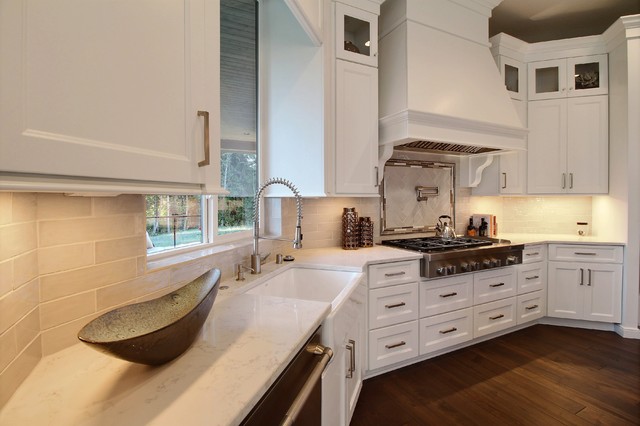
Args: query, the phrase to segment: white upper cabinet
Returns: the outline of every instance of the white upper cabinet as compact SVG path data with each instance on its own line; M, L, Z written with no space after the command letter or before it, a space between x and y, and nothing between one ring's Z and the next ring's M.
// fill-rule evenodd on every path
M599 95L608 93L608 63L606 54L532 62L528 64L528 77L529 85L528 96L529 100L549 99L580 96Z
M217 188L219 180L219 87L219 0L196 0L182 2L83 0L46 1L6 0L0 8L0 49L2 56L0 67L0 172L79 177L182 184L193 191Z
M378 16L373 13L351 6L336 1L336 31L335 35L336 44L335 48L337 58L360 63L371 66L377 67L378 61Z
M299 25L279 0L267 0L260 4L260 31L262 115L261 125L262 145L261 161L264 176L281 176L294 182L303 196L378 196L377 176L378 156L378 91L377 48L377 20L380 3L365 1L354 2L360 7L329 1L324 3L323 45L319 47L308 43ZM276 187L269 189L268 196L290 196Z
M499 55L496 60L506 87L510 95L514 99L523 100L527 100L527 81L526 77L527 71L527 65L524 63L502 55Z
M528 126L530 131L528 139L528 193L533 194L557 193L592 194L604 194L608 192L608 97L604 95L566 99L558 99L529 102Z

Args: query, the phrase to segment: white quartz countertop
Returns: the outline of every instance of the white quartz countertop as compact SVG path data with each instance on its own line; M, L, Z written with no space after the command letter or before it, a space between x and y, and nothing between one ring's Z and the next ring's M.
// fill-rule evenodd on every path
M330 305L325 303L241 294L215 301L212 312L193 346L177 359L160 367L150 367L119 360L102 354L82 344L78 344L42 359L31 374L0 413L0 425L235 425L241 421L284 369L314 331L329 313Z
M614 245L624 245L624 242L619 241L607 237L599 236L582 236L571 234L515 234L499 234L498 237L502 239L510 240L513 244L525 244L548 243L569 243L574 244L597 245L603 244Z
M248 274L245 282L237 282L229 276L221 284L231 288L220 291L201 333L191 348L174 361L159 367L150 367L124 361L104 355L80 343L51 355L44 357L0 412L0 425L17 425L235 425L240 423L324 320L330 312L331 305L326 303L244 294L245 290L283 269L294 266L327 268L339 270L364 271L367 265L387 261L419 259L421 254L380 246L349 251L336 248L301 250L294 253L297 260L278 265L272 262L263 266L263 274L256 276Z

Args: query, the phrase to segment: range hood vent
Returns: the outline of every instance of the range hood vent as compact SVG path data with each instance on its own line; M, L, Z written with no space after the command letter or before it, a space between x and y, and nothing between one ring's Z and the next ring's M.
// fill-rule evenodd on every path
M386 0L381 7L379 51L379 136L381 165L391 156L394 149L417 150L467 156L508 151L526 150L526 130L522 124L491 53L488 35L488 21L492 10L502 0Z
M465 154L471 155L474 154L482 154L500 151L500 149L456 144L427 141L416 141L395 146L396 150L410 151L429 152L458 155Z

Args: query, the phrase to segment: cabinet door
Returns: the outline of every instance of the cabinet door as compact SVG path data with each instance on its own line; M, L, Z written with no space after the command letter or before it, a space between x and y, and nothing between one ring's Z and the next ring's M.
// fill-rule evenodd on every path
M561 318L582 319L583 315L584 295L583 288L585 284L584 265L579 263L571 262L549 262L548 267L548 301L547 306L548 312L548 316Z
M378 149L378 69L341 60L336 60L336 156L335 160L336 180L336 193L341 194L378 194L377 179Z
M346 372L345 377L346 383L345 387L346 419L345 424L349 424L354 411L362 384L363 363L365 359L365 330L366 324L365 307L367 296L367 290L366 285L362 283L349 299L348 302L349 321L346 338L345 346L346 350L345 369Z
M608 143L608 95L572 98L567 100L568 106L568 118L567 181L567 192L579 194L608 194L608 170L609 166L608 155L609 148Z
M607 54L595 55L583 57L567 58L567 76L568 96L572 97L579 96L586 96L608 94L608 65Z
M376 14L359 9L336 1L336 57L342 59L367 65L377 67L378 61L377 57L378 47L378 18Z
M505 85L510 95L513 99L526 100L527 85L526 81L527 65L523 63L505 56L498 56L498 62Z
M526 151L519 151L501 154L499 162L500 166L500 194L522 194L526 193L527 155ZM524 127L527 128L527 102L514 100L512 102L521 121Z
M532 194L541 193L564 193L567 182L566 170L567 158L567 105L565 99L530 102L528 106L528 120L529 132L528 139L527 164L528 168L527 179L528 193Z
M566 79L566 59L561 59L557 60L552 60L533 62L528 64L528 99L531 100L562 98L567 96Z
M584 319L605 322L616 323L621 321L622 290L622 265L617 265L591 263L584 264L585 276L584 280L586 288L584 304Z
M196 0L188 2L157 2L149 0L127 2L70 0L62 2L11 0L3 3L0 37L3 56L0 71L0 122L0 171L199 184L206 182L206 167L199 167L198 162L204 159L204 118L198 115L199 110L210 112L210 139L217 139L219 60L219 4L217 0ZM212 165L218 161L215 148L211 158Z

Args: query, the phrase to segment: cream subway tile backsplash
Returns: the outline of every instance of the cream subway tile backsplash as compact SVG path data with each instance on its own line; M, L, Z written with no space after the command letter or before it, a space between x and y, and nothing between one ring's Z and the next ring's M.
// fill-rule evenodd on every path
M74 244L53 246L39 249L38 258L38 268L40 274L47 274L75 269L95 264L94 263L94 242L85 242Z
M61 298L40 304L40 322L42 331L91 314L96 312L96 293L92 291L84 293L77 294L67 297Z
M8 224L12 222L13 194L5 192L0 192L0 226Z
M13 328L0 335L0 371L1 371L10 364L17 355L18 354L17 343L15 328Z
M19 353L26 348L33 340L37 338L40 332L40 308L38 307L30 312L17 323L14 328L17 338L17 347Z
M12 223L28 222L32 222L36 220L37 212L37 203L36 194L32 193L16 193L13 195L12 206Z
M48 220L39 222L39 241L40 247L46 247L56 245L117 238L130 236L135 234L136 227L135 222L137 219L135 215L121 215L116 216L80 218L57 220Z
M145 212L145 200L143 196L133 195L123 195L116 197L101 197L93 198L94 216L109 216L125 214L140 214L141 212Z
M0 297L1 297L10 292L13 288L13 260L6 260L4 261L0 261Z
M59 298L90 290L94 290L107 285L134 278L137 270L137 260L133 258L123 260L51 274L41 276L41 301L45 302Z
M138 236L129 237L102 241L97 241L95 244L95 263L101 263L133 257L145 256L146 250L145 240Z
M37 278L39 273L38 268L38 252L34 250L20 255L13 258L13 288L16 289L25 284Z
M0 334L5 332L31 311L38 307L38 278L24 285L1 298L0 299Z
M97 291L97 311L102 311L122 304L143 296L150 293L165 289L170 286L171 271L166 269L154 272L126 281L100 288Z
M7 366L0 374L0 407L2 407L9 399L13 393L34 368L42 356L42 352L41 339L38 337Z
M56 219L64 219L68 218L87 217L91 216L92 212L92 198L86 197L71 197L60 194L52 194L42 193L37 196L37 217L39 220Z
M19 223L5 225L0 227L0 261L8 259L37 248L37 227L36 222L23 222Z

